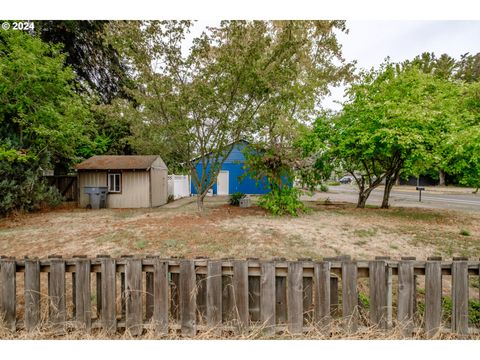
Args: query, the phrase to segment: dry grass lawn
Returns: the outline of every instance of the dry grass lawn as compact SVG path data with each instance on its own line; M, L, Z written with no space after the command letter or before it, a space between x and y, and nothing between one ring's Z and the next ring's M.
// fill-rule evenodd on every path
M480 214L435 210L399 208L384 210L370 208L358 210L351 204L325 204L318 202L307 202L312 211L298 217L273 217L256 206L246 209L229 206L226 197L207 198L205 215L199 215L196 211L196 204L185 199L182 207L179 202L155 209L116 209L88 210L67 207L53 211L22 215L0 220L0 255L21 257L25 255L43 257L52 254L59 254L63 256L108 254L115 257L126 254L194 257L203 256L214 258L232 257L237 258L257 257L262 258L282 257L292 259L309 257L315 259L347 253L358 259L369 259L375 256L386 255L396 258L409 255L424 259L428 256L439 255L448 258L459 255L477 259L480 255Z
M66 258L76 255L95 256L99 254L107 254L116 257L123 255L158 255L162 257L181 256L192 258L200 256L215 258L241 258L255 257L265 259L283 257L290 260L309 257L316 260L323 257L348 254L358 259L368 260L375 256L386 255L396 258L411 255L421 259L438 254L446 258L460 255L478 259L480 255L480 214L434 210L398 208L383 210L371 208L356 210L352 204L339 203L307 202L310 212L297 217L273 217L257 206L246 209L228 206L226 196L206 199L206 213L198 215L194 199L184 199L156 209L104 209L95 211L68 207L56 210L16 216L0 220L0 255L22 257L26 255L44 258L52 254L59 254ZM124 339L133 338L127 333L120 333L112 337L97 331L89 335L76 331L54 332L47 325L37 332L28 333L23 330L13 333L3 330L0 323L0 339L103 339L107 338ZM316 331L297 337L288 334L274 335L276 339L300 338L305 339L401 339L402 335L397 327L387 332L368 327L360 332L348 336L337 323L337 329L326 333ZM242 336L221 334L215 335L208 331L199 335L200 339L222 338L245 339L265 338L260 328ZM160 338L147 329L142 339ZM438 334L438 339L456 339L454 334ZM17 303L17 311L21 319L23 311L23 300ZM20 300L23 278L18 278L18 296ZM176 339L182 337L174 332L163 338ZM361 293L369 293L360 284ZM418 333L414 338L423 338L424 334ZM476 286L472 290L476 296L478 290ZM479 334L469 337L478 339Z

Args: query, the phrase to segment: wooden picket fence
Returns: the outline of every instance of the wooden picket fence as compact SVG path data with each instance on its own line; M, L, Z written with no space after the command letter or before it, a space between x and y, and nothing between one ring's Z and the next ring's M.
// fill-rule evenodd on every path
M426 261L417 261L411 257L398 260L380 258L370 261L352 261L348 256L325 259L318 263L306 258L298 261L274 260L270 261L225 259L221 260L200 259L190 260L176 258L164 259L156 257L138 258L126 256L119 258L100 256L95 258L77 257L65 260L55 255L45 259L17 259L4 257L0 259L0 314L3 318L3 325L12 331L23 329L33 331L46 323L54 327L82 329L86 331L99 328L112 335L119 329L126 329L133 335L141 335L145 328L153 329L158 335L180 330L182 335L191 336L203 330L229 331L244 333L259 326L268 335L286 331L292 334L300 334L313 328L327 331L332 320L339 317L344 323L346 332L354 332L368 320L368 324L385 330L399 325L404 335L408 337L422 329L429 338L442 331L460 334L478 333L478 328L469 323L469 299L470 281L478 283L480 262L461 258L445 261L440 258L430 258ZM442 297L445 285L451 286L452 316L448 324L442 319ZM359 284L363 281L369 289L369 304L368 309L359 304ZM418 311L419 296L424 296L424 310ZM417 284L424 282L425 291L420 293ZM41 311L48 312L46 320Z

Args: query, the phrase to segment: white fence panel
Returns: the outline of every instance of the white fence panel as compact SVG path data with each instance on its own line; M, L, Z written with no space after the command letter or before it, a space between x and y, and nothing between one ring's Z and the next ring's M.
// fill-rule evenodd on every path
M190 177L187 175L168 175L168 195L173 195L175 200L177 199L190 196Z

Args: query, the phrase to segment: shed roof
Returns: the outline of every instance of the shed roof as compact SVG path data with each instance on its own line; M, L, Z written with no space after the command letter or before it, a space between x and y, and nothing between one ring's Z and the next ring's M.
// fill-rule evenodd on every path
M94 156L76 165L76 170L107 170L111 169L126 170L147 170L151 168L153 163L158 159L160 159L161 167L167 169L162 159L157 155L102 155L100 156Z

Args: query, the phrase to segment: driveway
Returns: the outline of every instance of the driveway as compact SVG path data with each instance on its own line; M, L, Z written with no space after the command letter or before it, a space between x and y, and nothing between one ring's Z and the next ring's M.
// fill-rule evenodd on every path
M395 186L391 192L390 201L390 206L407 207L418 207L436 209L442 209L457 210L473 212L480 212L480 193L476 194L472 194L472 189L462 188L440 187L426 187L422 194L422 201L419 203L419 193L413 186ZM339 186L330 186L327 193L317 192L312 196L303 196L303 200L311 200L315 201L328 199L334 201L357 203L358 191L356 185L341 185ZM373 190L366 204L380 206L383 198L383 186Z

